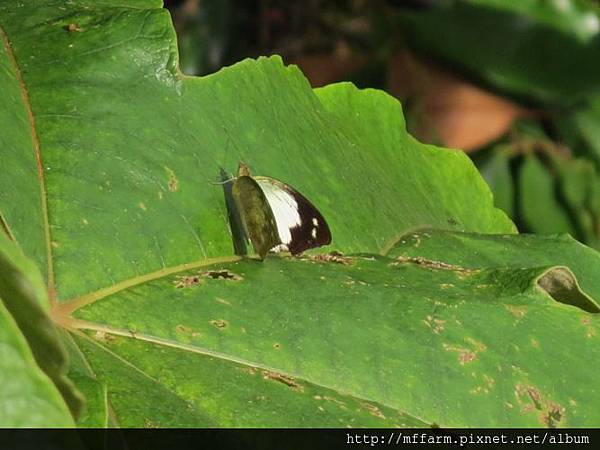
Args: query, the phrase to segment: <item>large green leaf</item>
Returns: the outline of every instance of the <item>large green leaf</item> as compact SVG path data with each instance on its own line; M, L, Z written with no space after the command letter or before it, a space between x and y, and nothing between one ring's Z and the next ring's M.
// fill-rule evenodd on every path
M49 427L73 426L73 419L57 387L70 402L74 411L78 410L80 400L70 384L64 377L65 361L64 354L58 342L56 330L42 309L47 306L47 296L38 270L25 258L4 233L0 231L0 387L0 423L2 427L16 427L21 426L34 427L51 426Z
M6 138L2 132L3 155L16 169L0 174L3 192L0 205L4 229L45 272L54 320L65 329L61 337L70 354L69 376L86 395L87 407L80 419L80 426L313 426L588 425L597 420L597 392L588 392L597 368L596 291L580 291L600 263L596 253L587 254L590 272L580 273L554 260L523 267L516 256L504 266L471 270L374 255L396 250L409 230L432 228L483 233L515 233L514 224L493 206L490 191L465 155L418 143L406 133L400 105L384 93L341 84L313 91L296 67L285 67L278 58L248 60L204 78L186 77L177 72L176 42L168 14L157 5L139 1L105 2L0 2L0 25L4 31L5 80L13 95L0 104L4 116L20 117ZM258 174L273 176L293 185L314 202L328 220L333 236L332 250L369 253L349 259L333 256L300 260L269 256L263 263L234 256L222 188L213 182L222 168L233 171L242 159ZM555 370L559 360L546 361L548 349L566 361L569 372ZM570 241L563 251L576 260L584 248ZM20 220L19 201L25 202L32 220ZM559 337L547 323L562 323ZM11 191L24 185L27 198Z
M403 10L400 16L403 29L410 43L417 49L426 54L432 55L456 68L466 72L473 78L477 78L496 88L515 96L558 105L572 105L586 99L589 94L600 92L600 23L598 6L591 1L560 0L556 1L521 0L517 1L493 0L466 0L462 1L440 0L431 3L430 7L416 10Z
M338 85L314 92L296 68L284 68L278 58L247 61L205 78L182 77L177 71L176 43L168 13L161 9L106 6L102 3L74 2L64 10L51 7L63 2L20 3L4 2L0 20L11 46L4 49L17 62L9 68L21 77L30 101L6 105L13 110L31 110L33 123L22 123L30 138L32 125L40 146L29 146L30 153L40 150L44 173L37 175L33 160L20 162L31 173L26 182L38 188L42 179L48 208L34 212L38 218L48 213L51 277L58 298L69 298L156 270L232 253L221 188L208 184L217 178L220 166L232 171L244 159L256 173L280 178L298 188L317 204L331 224L335 248L344 251L377 251L389 244L404 230L415 226L447 227L451 218L455 228L485 232L515 230L503 213L493 208L489 191L462 152L442 152L414 141L405 131L399 103L380 91L359 91L351 85ZM38 230L21 229L13 217L20 206L6 198L0 208L16 239ZM4 173L7 188L16 173ZM22 153L20 148L7 147L9 152ZM42 248L28 254L45 254Z
M233 262L153 280L78 306L72 327L91 331L77 341L99 377L107 383L113 408L124 425L214 425L361 425L422 424L406 415L445 426L584 426L597 422L597 391L585 388L593 385L597 368L584 368L598 357L598 304L579 288L571 271L554 266L559 257L536 258L536 247L560 246L562 258L578 260L591 294L598 290L588 267L598 267L598 254L573 241L554 239L528 245L528 237L479 238L478 250L484 251L503 240L508 247L498 260L464 267L434 260L363 257L341 260L350 264L269 258L262 264L256 261ZM419 246L430 234L413 235L405 246L420 256ZM454 238L454 258L474 253L471 245L456 246L459 238ZM548 323L561 323L560 335ZM332 407L323 415L318 407Z

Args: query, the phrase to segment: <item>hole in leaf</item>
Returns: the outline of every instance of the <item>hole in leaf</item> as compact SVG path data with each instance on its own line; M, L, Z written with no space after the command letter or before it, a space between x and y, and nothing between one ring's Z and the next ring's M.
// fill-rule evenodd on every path
M579 286L576 278L572 272L566 267L555 267L544 273L537 281L538 286L555 300L561 303L577 307L587 312L596 313L600 313L600 306L591 298L582 291Z
M218 270L205 272L203 275L210 278L215 279L222 279L227 280L238 281L242 280L242 277L226 269Z

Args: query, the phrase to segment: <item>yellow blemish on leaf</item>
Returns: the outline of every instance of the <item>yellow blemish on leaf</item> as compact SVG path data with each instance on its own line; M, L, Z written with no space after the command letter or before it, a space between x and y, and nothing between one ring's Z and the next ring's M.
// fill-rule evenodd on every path
M375 405L367 403L362 403L362 405L372 416L377 417L382 419L386 419L385 415L383 414L379 408Z
M52 240L51 245L53 248L57 248L59 247L59 243L55 241L53 241Z
M495 379L490 376L486 374L483 374L482 379L483 377L483 384L476 387L470 390L471 395L472 394L487 394L494 388L495 384Z
M141 203L140 201L139 206L142 210L146 211L147 209L144 203L142 201Z
M431 316L427 316L425 320L423 320L423 323L429 327L432 331L435 334L439 334L443 332L444 330L444 325L446 321L444 320L435 318Z
M201 336L201 333L196 332L194 331L190 328L186 326L180 324L175 327L176 332L182 334L189 335L195 338Z
M591 319L589 317L585 317L581 319L582 326L583 325L586 330L586 337L591 338L595 337L596 335L596 330L592 325Z
M82 221L82 222L84 225L88 225L89 223L87 219L83 218Z
M76 23L69 23L68 25L64 27L68 32L81 32L82 30L80 26Z
M470 337L465 339L467 341L472 345L474 346L477 352L481 352L486 350L487 348L488 347L484 344Z
M506 308L511 314L520 319L524 317L527 313L527 306L526 306L505 305Z
M167 173L168 177L168 188L170 192L174 192L178 191L178 181L173 170L165 166L166 167L164 167Z
M228 322L224 320L220 319L214 319L216 320L211 320L210 323L214 326L219 329L223 329L227 327L228 326Z
M276 372L266 370L261 373L263 373L263 379L267 380L271 380L279 382L293 389L301 391L304 389L299 383L297 383L293 377Z
M107 343L115 339L114 335L109 334L104 331L99 330L94 333L94 339L101 342L106 343Z

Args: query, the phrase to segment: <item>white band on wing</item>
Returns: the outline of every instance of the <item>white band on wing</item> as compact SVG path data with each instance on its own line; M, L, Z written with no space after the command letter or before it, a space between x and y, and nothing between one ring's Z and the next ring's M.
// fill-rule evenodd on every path
M277 229L280 239L283 244L289 244L292 239L290 229L295 228L301 225L301 219L298 209L298 205L295 199L290 193L265 179L256 178L257 182L265 195L271 209L277 225Z

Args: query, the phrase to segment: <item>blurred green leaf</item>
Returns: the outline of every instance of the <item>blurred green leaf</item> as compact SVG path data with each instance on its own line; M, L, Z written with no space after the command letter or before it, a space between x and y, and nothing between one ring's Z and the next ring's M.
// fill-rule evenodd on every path
M600 181L594 162L581 157L573 157L567 147L550 140L539 123L529 121L525 122L521 121L515 125L508 136L499 143L474 156L474 160L493 191L496 205L503 208L516 222L521 231L547 234L567 232L584 243L596 248L600 248L600 230L598 216L600 201L598 188Z
M494 202L496 206L504 211L511 217L515 218L515 201L513 181L510 164L511 158L511 151L506 147L495 147L483 157L475 154L475 162L482 175L490 187L494 195Z
M174 20L177 31L181 72L190 75L203 75L213 72L222 67L228 48L228 44L232 34L235 29L235 25L232 20L233 6L229 0L204 0L195 4L191 2L184 2L177 8L171 7L174 12Z
M600 168L600 98L591 100L588 104L559 115L554 119L554 123L558 130L560 138L564 141L580 156L585 157L595 163L596 167Z
M589 95L600 91L600 23L597 6L589 1L557 0L540 1L536 0L507 1L503 0L467 0L461 1L439 0L432 3L429 7L416 10L402 9L400 15L402 27L409 43L417 50L433 56L495 88L517 97L558 105L573 105L586 100Z
M40 289L41 276L35 267L24 258L4 233L0 230L0 386L0 424L4 427L56 427L73 426L73 420L57 386L67 398L76 412L79 407L79 399L62 372L66 363L53 326L43 311L41 306L46 301L45 290Z
M544 234L563 233L575 233L567 213L563 209L556 197L557 181L535 154L526 156L519 172L519 190L521 197L520 214L529 231L536 233Z

